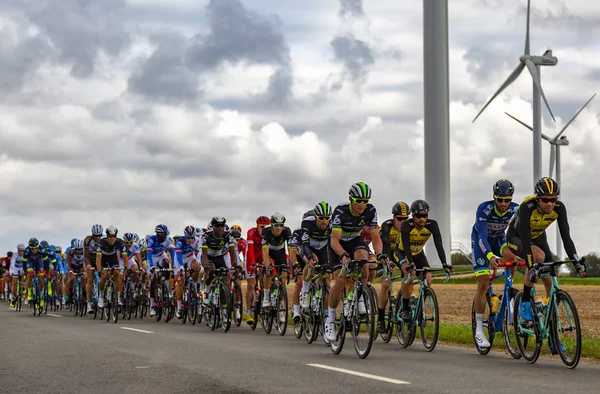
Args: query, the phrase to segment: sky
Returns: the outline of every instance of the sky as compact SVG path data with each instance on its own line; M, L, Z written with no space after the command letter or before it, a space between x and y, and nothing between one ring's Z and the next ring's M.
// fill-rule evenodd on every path
M166 223L173 233L181 233L186 225L205 226L213 216L225 216L229 224L241 224L244 234L258 216L282 212L292 228L299 226L302 213L324 199L334 205L347 199L349 186L360 180L370 185L380 221L391 217L391 207L398 199L409 203L424 196L424 161L423 144L423 74L422 1L384 0L112 0L7 0L0 2L0 158L0 249L3 253L34 236L65 247L71 238L89 235L92 224L115 225L122 232L152 233L156 223ZM526 71L490 105L474 124L473 117L514 69L524 48L526 0L451 0L449 7L449 43L452 240L468 247L477 204L492 198L492 186L499 178L509 178L516 187L515 202L533 192L532 133L505 115L506 111L531 124L531 78ZM543 133L553 137L591 95L600 90L600 3L578 0L532 0L531 52L540 55L550 47L559 61L556 66L542 68L542 85L557 122L543 109ZM600 188L600 98L596 98L565 131L571 145L562 148L562 199L568 210L572 236L580 254L600 251L600 212L596 206ZM543 141L543 172L548 175L550 145ZM554 224L549 231L550 245L554 247Z

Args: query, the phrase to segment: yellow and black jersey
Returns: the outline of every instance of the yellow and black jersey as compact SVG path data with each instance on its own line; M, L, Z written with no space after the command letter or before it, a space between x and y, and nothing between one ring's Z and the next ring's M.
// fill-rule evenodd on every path
M394 219L393 218L387 220L382 223L380 232L380 236L382 241L383 247L383 253L389 256L397 249L401 239L400 231L395 228L393 223Z
M411 218L402 223L400 232L401 240L398 245L400 251L402 251L410 263L414 261L413 256L417 255L423 252L423 248L431 236L433 236L435 245L439 258L443 265L447 264L441 236L438 224L435 220L428 219L423 227L419 229L415 225L413 219ZM411 251L411 253L406 253L407 249Z
M570 259L575 259L577 254L574 244L570 236L569 224L568 224L566 207L563 202L559 201L555 202L553 210L547 214L541 213L538 209L538 201L536 195L526 197L519 207L516 213L510 221L507 233L507 239L510 244L512 238L518 238L524 250L523 251L526 255L521 257L526 259L531 256L531 241L543 235L546 229L556 220L565 249Z

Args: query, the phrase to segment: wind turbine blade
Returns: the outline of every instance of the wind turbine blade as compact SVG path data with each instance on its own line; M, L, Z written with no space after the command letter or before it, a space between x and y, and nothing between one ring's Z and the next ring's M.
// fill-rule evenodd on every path
M522 125L532 131L533 131L533 128L527 124L510 114L506 112L504 112L505 114L521 124ZM548 136L542 133L542 138L546 140L547 141L552 143L552 138L548 137Z
M507 87L517 79L520 74L523 70L525 66L523 63L520 63L513 71L505 81L496 92L489 100L479 112L472 122L474 123L479 116L496 97Z
M596 95L595 93L576 113L565 125L558 134L554 137L554 141L557 141L560 136L575 119L578 115L591 101Z
M527 7L527 12L526 33L526 38L525 45L524 54L529 55L530 53L530 4L530 0L528 0Z
M555 144L551 144L551 148L550 163L549 177L553 178L552 177L553 175L553 171L555 167L556 154L556 150L557 148Z
M526 64L535 84L539 90L542 97L546 105L553 120L555 121L554 115L553 114L548 103L542 88L540 78L536 68L532 61L530 59L526 59Z

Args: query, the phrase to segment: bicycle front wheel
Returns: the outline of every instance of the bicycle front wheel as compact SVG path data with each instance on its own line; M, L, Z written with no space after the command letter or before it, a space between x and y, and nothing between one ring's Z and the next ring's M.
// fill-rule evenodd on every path
M439 309L436 294L432 288L429 287L424 290L423 295L420 325L421 336L424 346L428 351L432 351L435 347L437 343L439 331Z
M221 328L224 333L228 332L231 327L231 316L232 312L231 297L229 287L224 284L220 285L220 293L219 298L221 301L218 306L221 320Z
M230 303L233 307L232 312L233 310L233 320L236 326L236 327L240 327L242 323L243 309L243 299L241 287L238 283L235 283L231 297L232 302Z
M532 364L536 362L539 357L541 350L542 339L540 330L536 320L529 322L523 319L520 314L520 304L523 293L521 290L515 298L513 316L513 320L514 330L519 349L523 357L528 363ZM531 310L534 317L535 315L535 310Z
M402 308L402 298L400 294L396 299L396 317L395 315L396 323L396 333L397 339L400 345L404 348L406 348L412 344L414 340L416 332L416 326L412 323L407 323L403 321L400 315Z
M509 353L514 359L520 359L522 356L519 350L519 347L516 338L513 321L513 310L515 306L514 299L513 297L512 299L505 303L504 307L503 316L502 328L506 346Z
M396 302L394 297L388 292L388 301L385 313L385 322L386 332L381 334L381 338L385 343L389 343L391 339L393 331L393 321L394 307Z
M280 284L278 293L277 301L276 314L274 318L276 321L276 327L280 335L280 336L284 336L286 332L288 319L288 301L286 287L282 284Z
M119 307L117 295L117 291L113 290L111 296L112 315L113 321L116 325L119 319Z
M354 312L352 320L353 335L353 339L355 350L360 359L364 359L369 355L373 342L375 339L375 316L376 304L371 291L368 289L363 287L357 295L356 299L357 301L354 306Z
M581 355L582 342L581 333L581 328L577 310L574 302L571 296L565 290L560 290L556 292L555 301L555 307L551 322L555 346L562 360L568 368L573 369L578 365Z

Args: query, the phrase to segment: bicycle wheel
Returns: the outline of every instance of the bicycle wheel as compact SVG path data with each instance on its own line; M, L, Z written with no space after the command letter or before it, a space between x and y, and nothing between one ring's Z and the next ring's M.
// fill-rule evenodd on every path
M477 325L476 320L476 315L474 301L472 304L472 335L475 346L478 352L482 355L486 355L490 352L493 345L493 342L495 335L494 315L491 310L491 304L490 297L489 293L486 293L485 309L483 313L483 319L482 323L483 327L483 331L487 338L490 344L490 347L481 347L476 339L476 329Z
M392 297L388 291L388 302L386 307L385 316L385 322L386 332L381 334L381 338L385 343L389 343L391 339L393 331L393 318L395 302L395 297Z
M422 308L421 312L420 326L421 337L425 348L429 351L432 351L435 347L438 339L439 329L439 311L437 298L433 289L428 287L424 290Z
M504 307L503 316L502 328L505 342L507 349L510 355L515 359L520 359L522 355L519 350L519 347L516 338L513 321L514 298L513 299L505 303Z
M315 307L319 307L318 302L316 298L316 292L315 287L311 285L307 293L308 309L301 308L301 329L305 339L308 344L311 344L316 338L315 331L319 332L318 331L318 320L316 315L320 313L320 307L317 311Z
M377 311L378 305L378 295L376 290L372 285L368 285L369 292L370 292L375 304L375 311ZM374 339L375 340L378 338L379 334L378 330L376 329L375 328Z
M519 310L520 310L520 303L523 293L521 290L515 298L513 316L513 322L516 339L520 352L527 362L531 364L536 362L540 355L542 342L541 335L536 319L532 322L527 322L521 318ZM535 312L533 309L532 313L535 317Z
M233 308L232 310L233 314L233 320L237 328L242 324L243 308L243 297L241 287L239 283L235 283L231 296Z
M260 315L261 325L266 334L270 334L273 324L273 309L271 305L269 307L263 308L262 303L258 305L260 311ZM265 296L261 297L262 298Z
M396 300L396 325L396 333L397 339L400 345L404 348L410 346L413 342L415 337L416 331L416 326L412 323L406 323L401 319L400 314L402 307L402 298L400 295Z
M207 311L206 322L211 331L214 331L217 325L218 321L219 309L215 304L211 302L209 306L207 307ZM212 289L211 292L215 291L217 290Z
M313 340L314 340L321 334L325 346L330 347L330 341L326 339L324 334L325 330L325 325L327 320L328 312L329 295L329 291L325 284L321 291L321 298L319 304L320 314L317 314L316 316L318 320L318 329L314 329Z
M274 318L276 322L276 326L277 330L281 336L285 336L287 328L288 318L288 301L287 292L285 286L280 282L278 294L277 307L273 310L276 312Z
M336 309L336 319L334 323L334 328L336 335L336 341L330 341L330 347L333 354L339 355L342 349L345 342L346 332L346 317L343 311L344 307L343 305L343 301L346 297L346 290L344 287L342 290L342 296L340 301ZM322 336L325 337L325 335Z
M198 299L194 283L190 282L188 288L188 293L187 297L189 309L187 315L189 321L192 325L196 324L198 313Z
M561 358L564 363L568 368L573 369L578 365L581 355L582 343L580 322L575 304L571 296L565 290L558 290L555 295L555 308L552 317L551 326L552 324L552 334L554 339L554 343Z
M112 288L110 288L107 292L106 288L110 286L106 286L105 288L104 299L104 303L105 307L103 309L103 317L107 318L106 319L106 322L109 322L111 317L111 312L115 305L111 305L112 293Z
M255 330L258 324L258 322L260 318L260 313L262 300L262 296L263 292L261 291L257 294L255 294L255 298L252 312L253 314L254 320L252 324L250 326L251 330Z
M162 290L163 300L162 307L162 311L164 318L165 323L168 323L173 317L171 313L173 306L172 295L168 286L168 284L163 281L161 285L163 289Z
M112 318L115 324L118 322L119 316L119 306L118 302L117 291L113 290L111 296L111 300Z
M220 302L217 306L219 312L219 316L221 323L221 328L224 333L228 332L231 327L231 316L232 312L231 297L229 287L222 283L220 286L220 291L219 298Z
M352 320L352 326L353 340L356 353L362 360L367 357L372 347L373 342L375 339L375 309L377 309L375 301L373 297L373 292L363 287L357 295L356 299L357 301L354 306L354 312ZM361 304L364 304L365 309L361 312Z

